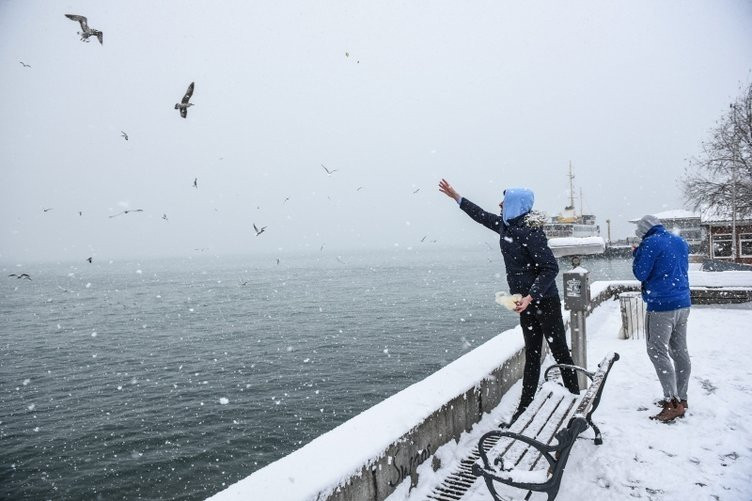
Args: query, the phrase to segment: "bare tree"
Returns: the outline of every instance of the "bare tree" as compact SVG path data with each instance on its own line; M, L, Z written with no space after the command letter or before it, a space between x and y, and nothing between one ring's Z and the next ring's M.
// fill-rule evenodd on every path
M689 160L690 165L682 182L683 193L685 201L696 210L709 210L736 220L741 217L752 216L752 84L750 84L729 107L728 111L722 116L711 131L711 137L703 143L700 155Z

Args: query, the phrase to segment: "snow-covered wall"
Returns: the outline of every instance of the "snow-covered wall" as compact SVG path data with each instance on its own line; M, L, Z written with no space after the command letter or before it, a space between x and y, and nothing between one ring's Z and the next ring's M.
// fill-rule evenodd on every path
M521 376L524 361L522 336L519 326L502 333L426 378L372 407L294 452L263 468L210 498L215 501L259 499L284 501L316 499L347 500L371 500L384 499L408 476L415 478L416 467L430 457L437 448L467 431L487 412L497 406L503 395Z

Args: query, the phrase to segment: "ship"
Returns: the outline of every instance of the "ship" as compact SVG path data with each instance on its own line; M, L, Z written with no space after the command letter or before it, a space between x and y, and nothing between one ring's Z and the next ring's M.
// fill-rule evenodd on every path
M574 174L570 160L569 167L569 189L570 193L569 204L557 215L553 216L542 227L551 248L557 257L573 255L587 255L602 254L605 249L605 243L600 234L600 228L596 222L596 216L592 214L584 214L582 207L582 193L580 189L580 210L578 214L575 205Z

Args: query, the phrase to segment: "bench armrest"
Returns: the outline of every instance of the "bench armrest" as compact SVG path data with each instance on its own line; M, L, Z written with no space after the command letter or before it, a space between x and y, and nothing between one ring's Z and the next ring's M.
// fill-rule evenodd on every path
M552 370L558 368L568 369L584 373L591 381L593 380L595 373L587 370L579 366L568 364L553 364L546 369L544 373L544 377L545 381L549 381L549 375Z
M547 459L551 466L556 462L550 453L559 451L562 448L560 444L556 446L548 445L518 433L507 431L500 431L494 430L483 435L480 439L478 445L479 454L483 462L484 467L487 471L491 468L484 445L485 441L491 437L506 437L526 443L540 451L543 456Z

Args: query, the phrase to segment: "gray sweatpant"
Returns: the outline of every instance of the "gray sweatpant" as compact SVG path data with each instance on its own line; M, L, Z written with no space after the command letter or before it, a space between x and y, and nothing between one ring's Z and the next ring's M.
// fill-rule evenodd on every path
M648 355L655 368L658 377L663 389L664 398L668 399L675 398L686 400L691 367L690 359L687 348L686 336L687 324L690 307L667 311L648 311L646 317L646 328L647 350Z

